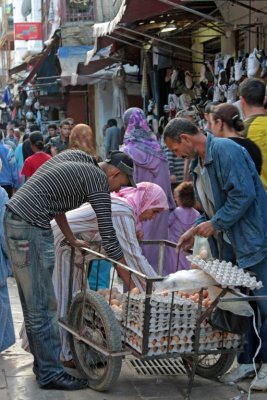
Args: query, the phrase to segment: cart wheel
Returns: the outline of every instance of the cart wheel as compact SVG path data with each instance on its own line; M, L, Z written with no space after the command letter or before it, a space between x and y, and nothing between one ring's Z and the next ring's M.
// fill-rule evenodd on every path
M212 354L200 356L199 357L198 363L196 367L196 374L202 377L210 379L214 379L224 374L229 370L233 363L235 359L236 355L235 353L227 353L223 354Z
M73 300L69 312L69 322L74 328L78 330L81 335L110 351L121 351L121 335L120 328L114 314L102 296L92 291L87 291L84 302L84 309L83 306L83 293L78 293ZM84 377L88 378L90 387L95 390L100 391L106 391L118 379L122 364L122 357L118 357L106 356L78 339L74 336L70 335L70 346L74 361L78 369Z

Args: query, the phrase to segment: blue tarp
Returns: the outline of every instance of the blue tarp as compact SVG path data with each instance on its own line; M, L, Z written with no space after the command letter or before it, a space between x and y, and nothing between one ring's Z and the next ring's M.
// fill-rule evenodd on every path
M58 57L63 58L73 57L82 55L87 53L87 51L89 51L93 49L93 46L66 46L62 47L59 47L58 50Z

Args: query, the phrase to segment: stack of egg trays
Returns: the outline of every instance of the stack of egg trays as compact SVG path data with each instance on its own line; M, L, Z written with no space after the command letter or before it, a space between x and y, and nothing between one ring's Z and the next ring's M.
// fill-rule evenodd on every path
M150 334L148 340L148 356L155 355L160 355L168 353L191 353L193 349L193 343L192 338L194 335L194 330L189 330L181 329L179 335L170 336L170 342L168 346L168 331L159 332ZM126 342L139 353L141 354L143 353L142 342L143 337L137 333L129 329L126 329L126 336L124 331L123 339L126 338ZM176 341L179 337L179 342Z
M201 324L200 333L199 343L199 347L198 351L200 352L209 350L213 349L213 350L225 348L223 349L236 349L241 348L242 344L242 339L241 335L228 332L223 332L218 330L214 330L214 328L205 321L205 322Z
M187 299L183 299L179 296L175 294L173 304L172 301L172 295L167 296L151 295L150 321L148 343L149 350L148 355L157 355L161 354L178 352L180 353L191 352L193 348L193 341L196 325L196 315L197 305L191 300ZM129 303L125 300L123 304L124 313L122 324L124 337L127 343L137 351L142 353L143 325L144 321L145 301L145 294L135 295L130 294ZM168 337L170 337L170 342L168 346Z

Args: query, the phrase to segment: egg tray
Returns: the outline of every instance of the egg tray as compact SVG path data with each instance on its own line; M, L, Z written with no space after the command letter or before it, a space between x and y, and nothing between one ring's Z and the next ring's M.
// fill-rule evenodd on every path
M180 328L189 328L194 329L196 325L196 321L190 321L192 320L187 321L181 320L175 320L170 323L166 321L163 323L150 323L149 328L149 332L157 332L168 331L169 329L173 330L177 330ZM144 331L143 330L143 323L139 321L135 320L128 320L127 323L127 327L135 331L137 330L140 332ZM122 322L122 325L125 326L126 322Z
M180 301L172 304L165 304L153 302L151 300L150 310L150 314L161 315L165 314L167 319L171 312L174 314L178 314L185 313L183 314L194 313L197 311L198 305L192 301L186 300L180 298ZM129 312L140 314L144 314L145 310L145 303L135 302L129 301L129 304L126 299L122 304L124 313Z
M191 321L195 321L196 319L196 315L198 315L194 312L182 312L173 310L172 312L166 313L168 312L157 313L152 310L149 314L149 316L150 322L157 323L162 323L169 322L171 318L171 320ZM145 315L147 315L144 311L140 312L134 309L126 310L124 309L122 313L123 319L126 320L133 319L140 322L140 323L144 321Z
M188 256L189 261L193 264L195 264L200 268L211 276L223 287L240 287L240 286L248 288L252 290L259 289L263 287L262 281L257 281L255 276L251 276L248 272L244 272L244 270L234 265L230 262L216 260L212 260L206 261L202 259L198 256Z
M173 354L176 353L182 353L180 354L188 353L192 353L193 349L193 348L192 344L187 343L185 344L180 344L174 345L170 345L169 350L167 346L165 346L150 348L147 353L148 356L156 356L163 355L169 353ZM142 354L142 347L132 343L127 343L127 344L139 353Z
M233 349L237 350L238 349L242 350L242 341L239 339L235 339L237 340L230 340L222 342L223 341L215 342L217 343L213 342L200 343L198 351L201 352L203 352L211 350L217 350L226 349L228 350Z
M160 343L158 340L155 345L154 341L161 336L151 334L148 339L149 340L148 345L148 355L157 354L165 354L168 350L168 344L167 339ZM187 337L185 338L186 334L184 334L184 338L180 340L178 344L175 340L171 340L169 348L170 352L177 352L192 351L193 347L193 343L191 339ZM124 339L126 342L128 344L141 354L142 352L142 337L141 337L127 329L126 332L126 339L124 335Z
M174 310L167 312L155 312L155 310L150 310L150 320L156 323L157 322L165 322L171 320L169 319L191 320L195 320L196 318L196 314L195 310L187 312L182 312L179 310ZM128 309L124 308L122 314L125 320L127 315L128 317L129 318L138 319L139 321L143 321L145 315L144 311L140 312L139 310L132 308Z
M211 334L210 331L207 335L207 331L205 335L200 335L199 342L200 344L207 343L220 343L224 344L230 341L234 341L238 340L241 344L241 336L239 335L226 332L213 331ZM220 336L216 336L219 334L220 334Z
M175 293L172 300L172 294L164 295L163 296L156 294L152 294L150 300L150 304L153 309L161 311L165 310L169 310L173 307L183 310L192 309L197 309L197 304L192 301L191 299L187 298L185 299ZM145 293L137 294L131 294L130 292L129 299L129 306L135 306L139 309L143 309L145 306L145 301L146 297ZM129 295L125 294L122 303L127 304L128 302L128 296Z
M194 337L193 332L189 332L185 330L180 336L174 335L177 338L171 340L169 347L167 338L165 339L160 335L155 335L151 334L149 338L147 355L160 355L168 353L191 353L194 349ZM199 347L200 352L211 350L228 349L237 349L242 347L241 336L228 333L222 333L222 336L218 337L208 337L204 336L200 338ZM122 339L130 346L138 352L142 354L142 338L127 329L126 334L126 338Z
M153 326L150 325L149 330L149 334L153 334L155 335L159 334L163 334L167 336L170 331L170 336L174 335L178 335L181 331L183 329L189 329L194 330L196 326L196 324L190 324L192 325L186 324L175 324L169 328L169 325ZM139 324L139 326L134 323L131 321L127 323L127 326L125 325L122 326L125 327L131 331L137 334L141 337L143 337L143 326Z
M190 323L192 324L184 323L173 323L169 329L169 324L167 325L156 326L150 325L149 330L149 337L152 337L153 340L161 336L171 337L176 335L183 338L186 335L190 337L195 336L196 323ZM144 335L143 325L131 320L127 321L127 326L123 323L122 328L127 328L128 331L137 334L142 339ZM202 323L200 327L200 337L208 338L215 335L218 331L214 331L210 324ZM228 334L221 332L221 337L226 338Z
M194 336L197 323L196 319L194 320L173 320L171 323L166 321L163 323L154 324L156 323L150 323L149 328L149 335L154 334L153 339L157 337L157 335L170 336L176 335L180 336L184 332L193 332L189 335ZM143 321L138 320L138 318L133 319L127 319L127 326L125 320L121 324L122 327L126 328L132 332L136 333L138 336L142 338L144 334L144 330ZM216 330L209 324L207 320L204 320L200 326L200 337L204 337L213 336L220 331ZM226 333L221 332L221 337L225 338L232 334L224 332Z
M196 324L196 317L186 318L184 317L182 318L177 315L171 321L168 319L161 320L159 319L150 318L149 323L149 331L152 332L158 331L169 330L169 328L173 329L177 329L185 327L188 328L195 328ZM128 328L129 326L134 327L134 324L139 325L139 330L142 330L144 325L144 318L137 315L128 315L127 319L123 318L121 323L124 327L127 323Z
M165 336L167 341L168 336L172 337L177 336L183 340L185 336L190 340L190 338L194 338L196 326L196 324L192 324L191 326L185 325L181 325L173 327L169 330L169 326L158 330L149 329L149 335L148 340L160 339L163 336ZM125 333L125 328L128 333L137 335L141 340L144 336L143 331L143 327L134 325L130 321L126 326L121 327ZM200 337L207 338L215 335L215 333L220 331L214 331L210 325L201 324L200 329ZM222 333L221 337L226 338L228 334L226 333Z

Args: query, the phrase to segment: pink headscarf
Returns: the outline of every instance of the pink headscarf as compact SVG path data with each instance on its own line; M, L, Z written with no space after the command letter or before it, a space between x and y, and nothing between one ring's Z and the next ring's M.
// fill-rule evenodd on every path
M134 216L136 224L136 230L139 231L141 230L141 223L139 217L143 212L149 209L157 208L161 208L165 210L169 209L168 202L166 195L162 188L158 185L154 183L146 182L142 182L137 184L137 188L129 187L121 189L119 192L115 193L116 192L111 193L111 197L118 198L128 203L132 208L134 212Z

